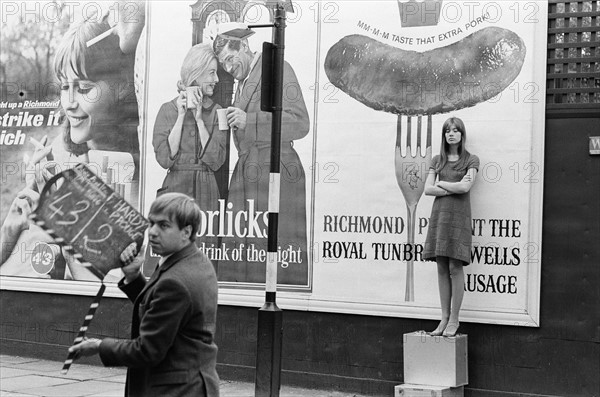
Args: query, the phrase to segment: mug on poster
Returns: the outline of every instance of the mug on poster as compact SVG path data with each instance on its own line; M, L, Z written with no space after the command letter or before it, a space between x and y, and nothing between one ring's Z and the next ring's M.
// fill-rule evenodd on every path
M193 109L197 107L198 103L198 99L201 96L200 91L198 86L188 86L190 87L186 87L186 105L187 109Z
M228 130L229 126L227 118L227 109L217 109L217 113L219 128L219 130Z

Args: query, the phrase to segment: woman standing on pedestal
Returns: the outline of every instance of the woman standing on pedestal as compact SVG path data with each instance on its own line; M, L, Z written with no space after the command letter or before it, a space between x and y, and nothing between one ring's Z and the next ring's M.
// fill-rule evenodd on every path
M447 119L442 128L442 140L440 154L433 158L425 186L425 195L436 196L433 205L423 255L424 260L437 261L438 283L442 313L442 318L437 328L429 334L435 336L455 336L459 327L459 313L464 293L464 277L463 266L469 265L471 258L471 246L472 234L470 197L469 192L474 182L479 166L479 158L465 150L466 130L462 119L454 117Z

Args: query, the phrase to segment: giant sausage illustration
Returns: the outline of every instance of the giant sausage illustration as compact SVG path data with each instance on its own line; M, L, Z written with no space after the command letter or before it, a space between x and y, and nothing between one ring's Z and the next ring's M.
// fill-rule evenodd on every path
M486 27L453 44L424 52L409 51L394 47L362 35L350 35L343 38L329 49L324 64L326 74L331 83L353 98L375 110L398 114L395 153L395 174L407 208L407 245L415 245L416 208L424 190L425 177L419 173L430 168L431 154L432 115L471 107L494 97L508 87L520 73L526 54L526 48L522 39L512 31L498 27ZM414 301L414 258L407 259L405 301ZM421 137L422 129L426 129L425 150ZM416 143L412 137L413 124L416 128ZM402 117L407 119L403 129Z
M360 102L374 109L401 115L416 115L444 113L475 105L494 97L502 91L518 76L524 61L526 50L523 40L512 31L497 27L486 27L453 44L424 52L403 50L361 35L348 35L331 47L325 59L325 71L331 83Z

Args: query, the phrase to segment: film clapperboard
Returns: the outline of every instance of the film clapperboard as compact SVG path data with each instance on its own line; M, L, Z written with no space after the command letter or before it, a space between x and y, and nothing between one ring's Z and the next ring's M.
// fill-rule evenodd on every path
M31 216L32 220L52 237L55 243L60 245L91 272L101 280L101 285L90 307L83 323L73 344L81 342L93 317L105 290L105 285L102 281L109 271L122 266L119 257L122 251L134 241L139 251L149 222L139 212L116 193L84 164L78 164L74 167L56 175L44 186L37 209ZM69 354L61 371L65 375L73 361L73 355Z

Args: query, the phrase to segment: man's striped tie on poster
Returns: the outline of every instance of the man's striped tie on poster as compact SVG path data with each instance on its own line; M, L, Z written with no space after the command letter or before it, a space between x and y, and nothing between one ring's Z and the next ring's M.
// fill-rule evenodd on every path
M74 340L73 345L75 345L82 342L89 325L92 320L97 309L106 287L102 282L100 287L89 309L82 325L80 328L77 336ZM64 363L61 373L66 375L74 359L75 353L69 353L68 357Z

